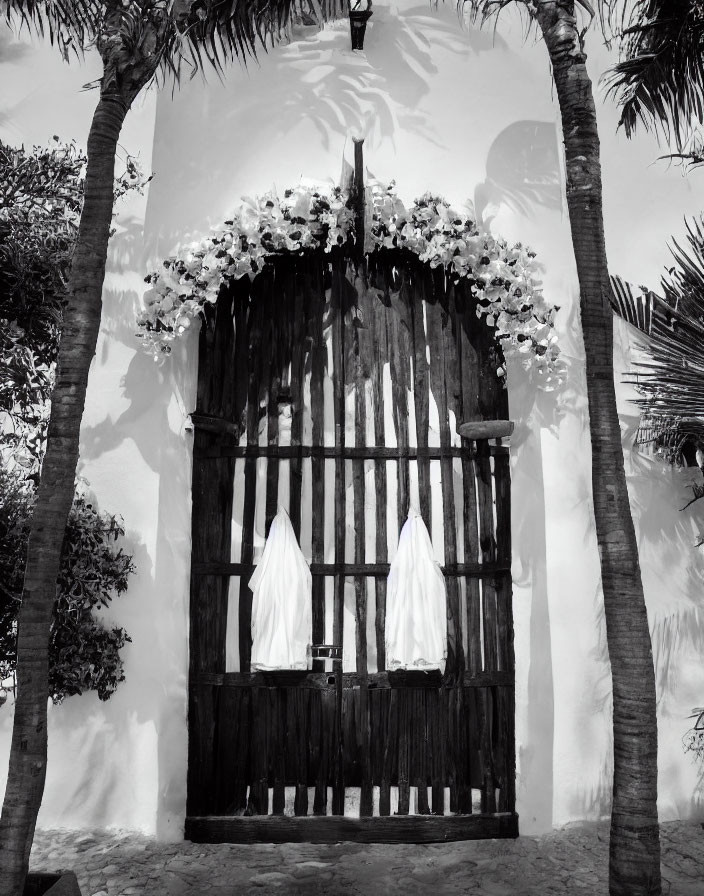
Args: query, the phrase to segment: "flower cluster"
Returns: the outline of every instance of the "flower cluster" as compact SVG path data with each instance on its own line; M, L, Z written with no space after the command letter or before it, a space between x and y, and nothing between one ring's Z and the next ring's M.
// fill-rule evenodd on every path
M545 388L552 388L560 382L565 371L554 329L554 318L558 308L547 303L542 294L539 265L534 251L520 243L512 245L479 229L471 218L452 209L444 199L425 193L407 210L395 193L393 183L386 187L375 182L370 187L371 226L367 229L373 245L390 248L408 248L432 267L443 266L450 276L468 279L478 300L477 316L484 316L487 324L495 329L496 339L501 341L505 356L520 355L525 369L532 368L545 377ZM506 371L502 367L496 372L503 377Z
M443 266L450 276L468 279L479 302L476 313L494 328L506 356L518 354L525 364L544 375L546 389L560 381L564 371L554 330L554 318L557 308L548 304L543 297L535 253L520 243L512 245L479 229L471 218L452 209L444 200L426 193L407 209L394 190L394 186L372 182L367 188L366 252L381 248L407 248L432 267ZM206 239L164 262L163 270L146 278L150 285L144 297L145 309L138 319L145 340L157 359L171 350L171 342L186 330L206 302L215 302L222 283L229 278L254 277L272 254L341 245L354 236L354 214L348 194L339 188L320 189L302 186L286 192L282 200L272 193L257 200L244 199L235 217Z
M165 260L161 271L152 273L145 279L150 285L144 296L144 309L136 322L145 331L140 335L156 359L171 351L171 343L186 331L207 302L215 304L222 282L247 276L252 280L262 268L267 257L280 252L295 252L321 247L328 251L334 246L343 244L354 233L354 214L349 206L348 195L338 187L317 188L302 186L287 191L281 199L272 192L256 199L243 199L235 216L208 237Z

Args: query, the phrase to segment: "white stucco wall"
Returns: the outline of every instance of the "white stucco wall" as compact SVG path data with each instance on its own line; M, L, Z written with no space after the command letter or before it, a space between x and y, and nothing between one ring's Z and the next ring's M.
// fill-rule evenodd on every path
M569 384L558 394L542 394L517 371L510 371L510 411L517 424L512 447L518 809L523 834L608 812L610 785L610 695L590 483L590 453L576 277L562 192L557 116L545 49L509 17L493 33L460 27L453 3L435 9L421 2L381 0L374 8L363 55L349 51L348 24L342 21L230 71L224 84L193 79L175 95L149 93L130 114L121 143L155 173L146 202L136 201L120 215L121 230L112 242L102 330L89 386L79 473L87 478L102 508L123 514L139 571L127 596L116 601L111 614L134 638L125 650L127 680L106 705L87 695L51 709L49 773L40 825L129 827L179 839L185 810L187 634L191 438L182 427L194 403L196 347L192 339L159 369L141 352L131 333L143 275L178 245L224 219L239 196L292 185L302 176L337 179L352 136L365 136L365 162L376 177L396 180L398 192L408 200L429 189L460 205L470 197L496 232L531 243L545 264L545 294L563 308L557 322L565 355L571 360ZM702 813L701 775L681 749L687 715L704 695L702 595L704 555L694 550L696 514L679 514L691 474L673 472L629 449L637 417L619 384L626 460L654 644L660 711L660 811L663 819ZM699 211L694 182L654 159L661 151L647 136L630 143L615 134L616 110L599 102L607 246L612 272L655 286L668 259L666 240L683 230L682 217ZM96 76L95 64L69 69L46 47L0 64L13 90L0 114L0 136L11 142L44 142L54 133L84 140L96 96L78 88ZM631 344L627 326L616 326L617 381L630 361ZM12 715L9 702L0 712L0 755L7 756ZM590 69L596 82L609 57L592 35Z

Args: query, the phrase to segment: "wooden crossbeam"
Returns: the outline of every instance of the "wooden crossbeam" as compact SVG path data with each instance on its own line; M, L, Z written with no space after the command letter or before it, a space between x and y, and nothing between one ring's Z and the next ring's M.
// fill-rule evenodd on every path
M309 566L312 576L367 576L371 577L388 576L390 569L390 563L348 563L335 562L331 563L311 563ZM505 563L459 563L439 567L446 576L463 577L490 578L509 574L511 567ZM193 562L191 569L192 576L249 576L257 566L254 562L245 563L241 562L212 562Z
M292 446L260 445L258 446L218 446L201 453L199 458L221 458L225 457L242 458L255 457L285 459L313 458L357 460L439 460L447 458L455 458L472 457L476 455L476 447L440 446L419 447L402 445L396 447L378 446L343 446L301 445ZM508 454L508 448L504 446L488 445L490 455Z

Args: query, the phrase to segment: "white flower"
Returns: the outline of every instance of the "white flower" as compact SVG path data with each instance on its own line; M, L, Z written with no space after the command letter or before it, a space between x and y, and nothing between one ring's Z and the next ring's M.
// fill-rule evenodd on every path
M545 301L534 251L519 243L509 246L504 239L479 230L468 212L457 212L442 199L427 192L407 208L395 192L394 185L372 181L367 184L366 252L381 248L407 248L433 268L443 265L459 276L472 278L472 291L478 300L476 316L485 317L505 355L518 354L545 376L545 388L554 388L565 376L566 364L561 360L553 328L556 309ZM222 228L165 261L160 271L148 276L143 310L136 318L145 347L159 360L171 351L171 343L187 329L206 303L215 304L223 282L247 276L253 280L272 252L297 252L321 246L328 252L354 237L354 210L349 207L349 196L338 187L300 185L280 198L273 192L258 198L246 198ZM503 364L496 371L505 376Z

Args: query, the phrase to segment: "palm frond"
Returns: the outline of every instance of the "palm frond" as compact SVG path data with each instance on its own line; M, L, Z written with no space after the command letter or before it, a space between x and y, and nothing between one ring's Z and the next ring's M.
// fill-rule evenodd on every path
M106 0L0 0L0 10L9 25L20 30L25 27L57 44L66 59L72 51L80 55L89 45L112 43L105 38L119 33L125 55L150 53L162 75L169 72L178 81L185 67L193 74L211 66L220 76L230 61L256 56L258 48L266 50L290 33L291 25L301 21L320 25L347 14L349 0L175 0L167 4L162 0L136 0L130 4Z
M670 461L682 463L683 459L692 460L697 447L704 447L704 219L686 222L687 234L683 245L673 239L672 251L675 263L662 279L663 298L647 290L644 298L638 297L632 287L619 278L612 277L613 298L612 305L615 312L647 334L649 338L643 346L648 358L638 363L628 375L628 381L634 385L639 395L636 401L641 410L641 425L637 442L652 442ZM649 305L649 314L636 306L639 302Z
M651 335L653 316L658 298L653 292L641 287L639 293L633 286L618 275L611 275L610 280L612 292L610 298L610 303L614 312L636 328L647 335Z
M349 7L346 0L196 0L181 6L186 8L177 20L177 28L167 57L172 71L178 79L183 64L189 65L192 73L203 70L206 64L222 75L226 64L237 59L244 60L249 56L256 57L258 47L266 50L286 36L292 25L298 22L316 22L321 28L324 23L346 15Z
M68 58L71 54L81 55L96 33L103 14L104 3L93 0L5 0L0 6L0 12L11 27L25 28L41 36L48 36L51 43L57 45L64 58Z
M673 141L679 150L685 143L693 122L701 123L704 118L704 5L701 0L636 0L625 5L620 31L622 59L605 76L609 94L617 100L621 111L619 123L629 137L635 132L638 122Z

